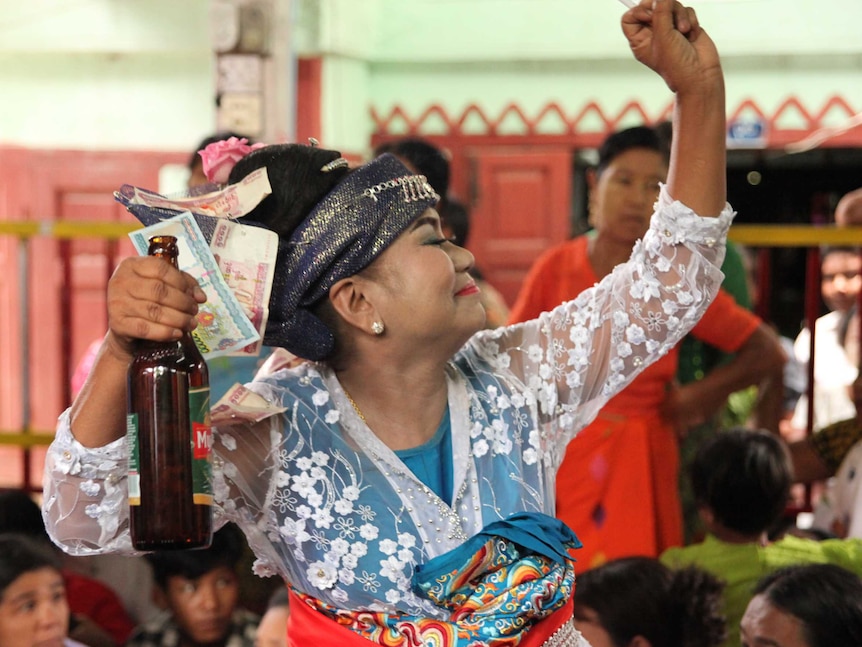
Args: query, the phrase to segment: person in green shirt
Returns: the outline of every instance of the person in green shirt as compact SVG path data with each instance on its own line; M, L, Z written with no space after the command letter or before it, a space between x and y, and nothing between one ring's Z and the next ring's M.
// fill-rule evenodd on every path
M816 541L788 535L774 542L768 541L768 533L784 513L793 477L788 449L780 437L763 430L750 430L737 427L722 431L704 441L698 450L689 471L693 491L708 534L703 542L685 547L668 549L659 557L662 562L673 569L696 565L718 576L725 582L724 597L728 636L724 647L738 647L740 643L740 622L758 581L767 574L789 565L807 563L831 563L862 575L862 540L856 539Z

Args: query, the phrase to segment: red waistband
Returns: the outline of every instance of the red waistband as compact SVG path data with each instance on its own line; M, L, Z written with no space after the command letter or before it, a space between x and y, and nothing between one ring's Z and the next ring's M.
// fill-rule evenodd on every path
M290 607L287 628L287 647L324 647L325 645L336 644L340 647L368 647L369 641L347 628L318 612L299 598L293 591L289 589ZM572 618L574 605L571 597L562 608L533 627L520 643L518 647L540 647L561 627Z

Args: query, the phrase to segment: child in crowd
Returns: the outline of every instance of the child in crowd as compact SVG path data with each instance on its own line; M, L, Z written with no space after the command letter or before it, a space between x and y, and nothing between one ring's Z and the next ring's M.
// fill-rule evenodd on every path
M243 542L242 534L236 526L229 524L215 533L211 547L203 550L157 552L146 556L153 569L156 602L164 609L163 613L150 622L136 628L126 646L132 647L253 647L259 617L241 608L239 604L239 585L236 568L242 554Z
M774 542L768 541L768 531L779 521L787 504L792 478L789 454L781 438L766 431L732 428L707 439L697 453L690 469L691 485L703 520L709 534L702 543L666 550L661 557L662 562L674 568L697 564L725 581L724 598L728 632L726 647L738 647L740 621L758 580L764 575L785 566L802 563L832 563L862 574L862 540L829 540L819 541L788 535Z
M575 595L575 618L577 627L593 647L716 647L725 637L725 620L720 611L722 584L714 575L693 566L675 572L653 558L632 557L613 560L579 575Z
M25 535L8 533L0 535L0 646L5 647L83 647L81 643L68 639L70 615L59 556L45 544Z
M25 535L54 551L58 558L70 609L70 637L91 647L111 647L124 644L135 624L127 612L122 601L114 590L102 582L74 569L77 558L65 556L52 544L47 534L39 505L23 490L0 490L0 533L12 533ZM0 647L7 647L1 641Z
M257 631L255 643L256 647L287 647L287 624L289 613L289 597L287 588L283 586L274 591L269 600L267 609L261 619Z

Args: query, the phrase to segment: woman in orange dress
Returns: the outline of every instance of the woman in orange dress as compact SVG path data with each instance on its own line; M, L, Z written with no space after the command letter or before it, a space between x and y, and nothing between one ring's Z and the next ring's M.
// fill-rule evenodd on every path
M679 387L674 383L678 354L677 346L636 377L634 381L605 405L596 419L570 443L557 479L557 516L572 527L584 545L575 555L582 571L614 558L637 555L657 557L662 550L682 543L682 520L678 489L678 433L703 422L720 409L730 393L773 376L783 366L784 355L772 330L757 317L738 304L722 290L691 334L714 347L736 355L732 361L713 370L701 380ZM646 233L652 209L668 170L665 148L656 130L643 126L615 132L602 144L598 167L589 175L591 232L544 252L531 269L510 315L510 323L529 320L592 287L630 256L633 245Z

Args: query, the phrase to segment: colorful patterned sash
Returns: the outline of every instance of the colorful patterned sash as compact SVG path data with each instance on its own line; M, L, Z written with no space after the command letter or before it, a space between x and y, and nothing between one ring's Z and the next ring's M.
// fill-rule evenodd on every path
M566 550L581 546L574 533L558 520L537 513L522 513L490 525L459 548L432 560L415 571L413 591L450 612L448 620L371 611L353 612L332 607L310 596L293 591L289 637L292 647L314 645L314 616L332 621L325 623L328 639L333 640L335 628L343 647L353 644L346 636L363 638L356 645L371 643L388 647L473 647L525 647L544 644L546 639L560 630L571 616L574 585L573 563Z

